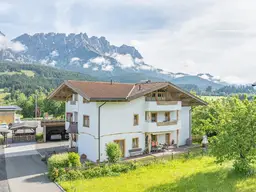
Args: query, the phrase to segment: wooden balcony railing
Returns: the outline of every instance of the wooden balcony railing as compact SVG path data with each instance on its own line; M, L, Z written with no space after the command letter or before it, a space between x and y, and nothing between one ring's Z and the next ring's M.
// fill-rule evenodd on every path
M157 101L157 105L177 105L178 103L178 101Z
M176 125L178 121L176 120L172 120L174 121L159 122L157 122L157 126L165 126Z

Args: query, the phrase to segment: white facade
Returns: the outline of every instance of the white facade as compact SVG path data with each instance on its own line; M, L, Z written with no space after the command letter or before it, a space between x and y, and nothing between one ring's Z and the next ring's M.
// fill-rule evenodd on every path
M80 155L85 154L88 159L95 162L99 159L99 137L98 139L99 121L100 121L100 161L106 160L107 158L105 150L106 144L119 140L124 140L124 157L129 157L130 155L129 150L131 150L133 146L132 142L133 138L138 138L138 147L144 152L146 145L146 135L156 135L157 142L162 144L166 143L166 134L169 134L170 143L174 142L177 146L186 144L186 140L189 138L190 128L190 116L189 116L191 107L182 107L181 100L175 104L166 105L158 105L156 101L146 101L144 96L128 102L95 102L83 103L83 98L79 94L77 98L78 101L66 102L66 113L73 113L72 120L77 121L78 131L76 144ZM84 127L83 122L84 115L89 116L89 127ZM150 122L153 120L150 120L152 113L157 113L157 122ZM134 115L138 115L138 125L134 125ZM167 123L166 119L166 112L170 112L170 117ZM69 122L66 122L66 130L69 126ZM100 120L99 119L99 106L102 105L100 109ZM151 116L149 118L145 116Z

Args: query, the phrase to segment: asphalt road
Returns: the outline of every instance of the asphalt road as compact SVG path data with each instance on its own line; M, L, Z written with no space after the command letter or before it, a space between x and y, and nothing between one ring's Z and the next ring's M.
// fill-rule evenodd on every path
M25 192L29 191L42 192L57 192L61 191L57 186L48 179L46 174L47 170L47 166L41 161L41 158L37 151L33 145L32 146L28 145L29 146L22 146L11 148L6 148L3 155L0 150L0 192Z

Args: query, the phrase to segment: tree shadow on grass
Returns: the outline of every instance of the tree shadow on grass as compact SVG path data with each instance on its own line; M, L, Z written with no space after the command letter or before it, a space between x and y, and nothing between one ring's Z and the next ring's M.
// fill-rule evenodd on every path
M199 173L191 175L187 177L183 177L175 182L168 183L152 187L143 192L237 192L235 191L244 192L249 192L256 191L255 177L253 178L244 177L233 172L224 169L219 171L203 173Z

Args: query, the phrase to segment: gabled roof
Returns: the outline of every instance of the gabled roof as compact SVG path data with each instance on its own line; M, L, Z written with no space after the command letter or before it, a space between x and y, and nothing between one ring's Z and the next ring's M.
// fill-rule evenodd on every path
M0 111L21 111L22 109L20 107L16 106L0 106Z
M151 82L132 84L125 83L107 82L98 82L80 81L68 80L63 83L54 91L50 94L49 99L61 100L65 100L70 97L73 93L77 93L89 101L129 101L140 97L145 95L163 88L170 88L173 92L183 96L183 98L190 99L194 104L199 105L206 105L207 103L199 98L185 91L171 83L167 82Z

